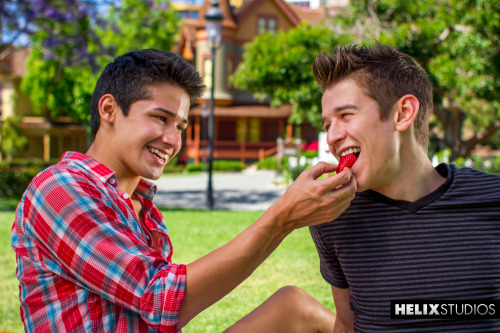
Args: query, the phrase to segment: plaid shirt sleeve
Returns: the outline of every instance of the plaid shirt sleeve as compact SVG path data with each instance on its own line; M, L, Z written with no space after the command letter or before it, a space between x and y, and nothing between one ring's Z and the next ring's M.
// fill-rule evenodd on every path
M66 332L71 330L69 320L84 327L99 320L112 331L115 324L129 332L138 327L131 314L135 314L137 322L143 321L151 328L162 331L175 332L179 312L184 296L186 277L185 265L172 264L161 251L156 251L148 245L140 226L135 217L130 199L107 181L100 185L90 174L69 168L52 168L37 176L28 189L18 209L13 230L12 242L18 258L18 275L21 285L21 306L24 321L32 324L41 321L56 322L68 305L69 298L80 307L63 320ZM98 294L104 301L98 306L92 307L81 298L88 293ZM125 309L125 319L116 314L116 307ZM113 304L113 314L106 313L111 307L101 305L107 302ZM68 288L68 281L73 284L74 289ZM54 278L43 280L48 276L58 276ZM113 324L110 320L121 321Z

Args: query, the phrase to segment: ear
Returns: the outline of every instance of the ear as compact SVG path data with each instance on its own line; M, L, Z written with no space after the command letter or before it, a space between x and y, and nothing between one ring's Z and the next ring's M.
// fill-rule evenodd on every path
M98 107L99 113L101 119L101 123L105 122L106 123L110 124L114 122L116 115L116 114L119 110L119 108L115 100L113 95L109 94L104 94L100 99L98 103Z
M417 115L419 110L420 104L418 100L414 95L409 94L400 98L400 99L396 104L397 108L395 114L395 119L396 129L401 132L406 131L410 127Z

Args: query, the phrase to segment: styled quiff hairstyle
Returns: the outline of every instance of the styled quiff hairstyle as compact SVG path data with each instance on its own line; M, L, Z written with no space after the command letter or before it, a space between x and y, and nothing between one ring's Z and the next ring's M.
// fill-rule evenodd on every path
M127 53L116 58L105 67L98 80L91 100L91 125L92 135L96 136L100 123L98 104L101 97L106 94L112 94L125 116L127 117L131 104L139 100L144 100L152 98L150 88L159 84L168 83L181 88L188 94L192 106L199 99L205 88L201 77L193 66L174 53L150 49L146 49Z
M419 111L413 124L416 141L427 150L429 130L429 120L433 109L432 86L427 74L420 64L407 55L391 47L377 43L372 46L361 46L357 45L343 46L334 49L332 56L325 52L320 53L316 58L313 64L313 74L322 92L345 79L353 79L366 95L377 101L380 107L380 118L383 122L388 119L395 103L406 94L414 95L420 103Z

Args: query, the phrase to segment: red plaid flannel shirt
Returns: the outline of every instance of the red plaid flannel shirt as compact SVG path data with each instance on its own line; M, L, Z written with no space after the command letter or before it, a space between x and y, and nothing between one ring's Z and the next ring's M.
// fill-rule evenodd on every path
M21 316L27 331L52 332L147 332L161 331L175 332L180 307L184 297L186 270L185 266L171 263L172 247L163 218L152 201L156 188L152 183L142 179L134 194L143 202L145 227L137 220L129 195L117 189L118 182L112 170L81 153L67 152L58 164L49 168L34 178L24 195L17 209L15 222L12 229L12 245L16 253L18 266L17 273L20 285ZM150 234L146 229L153 230L158 234L158 250L154 249Z

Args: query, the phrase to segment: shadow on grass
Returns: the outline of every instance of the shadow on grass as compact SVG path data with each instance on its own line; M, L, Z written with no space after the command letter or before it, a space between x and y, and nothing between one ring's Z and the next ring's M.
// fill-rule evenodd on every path
M215 210L237 210L248 211L265 210L276 200L282 195L273 190L265 191L258 191L232 190L226 189L224 190L217 190L213 192L215 205ZM181 209L204 211L207 210L207 196L205 190L184 190L182 191L158 191L155 197L155 203L160 209L174 210Z

